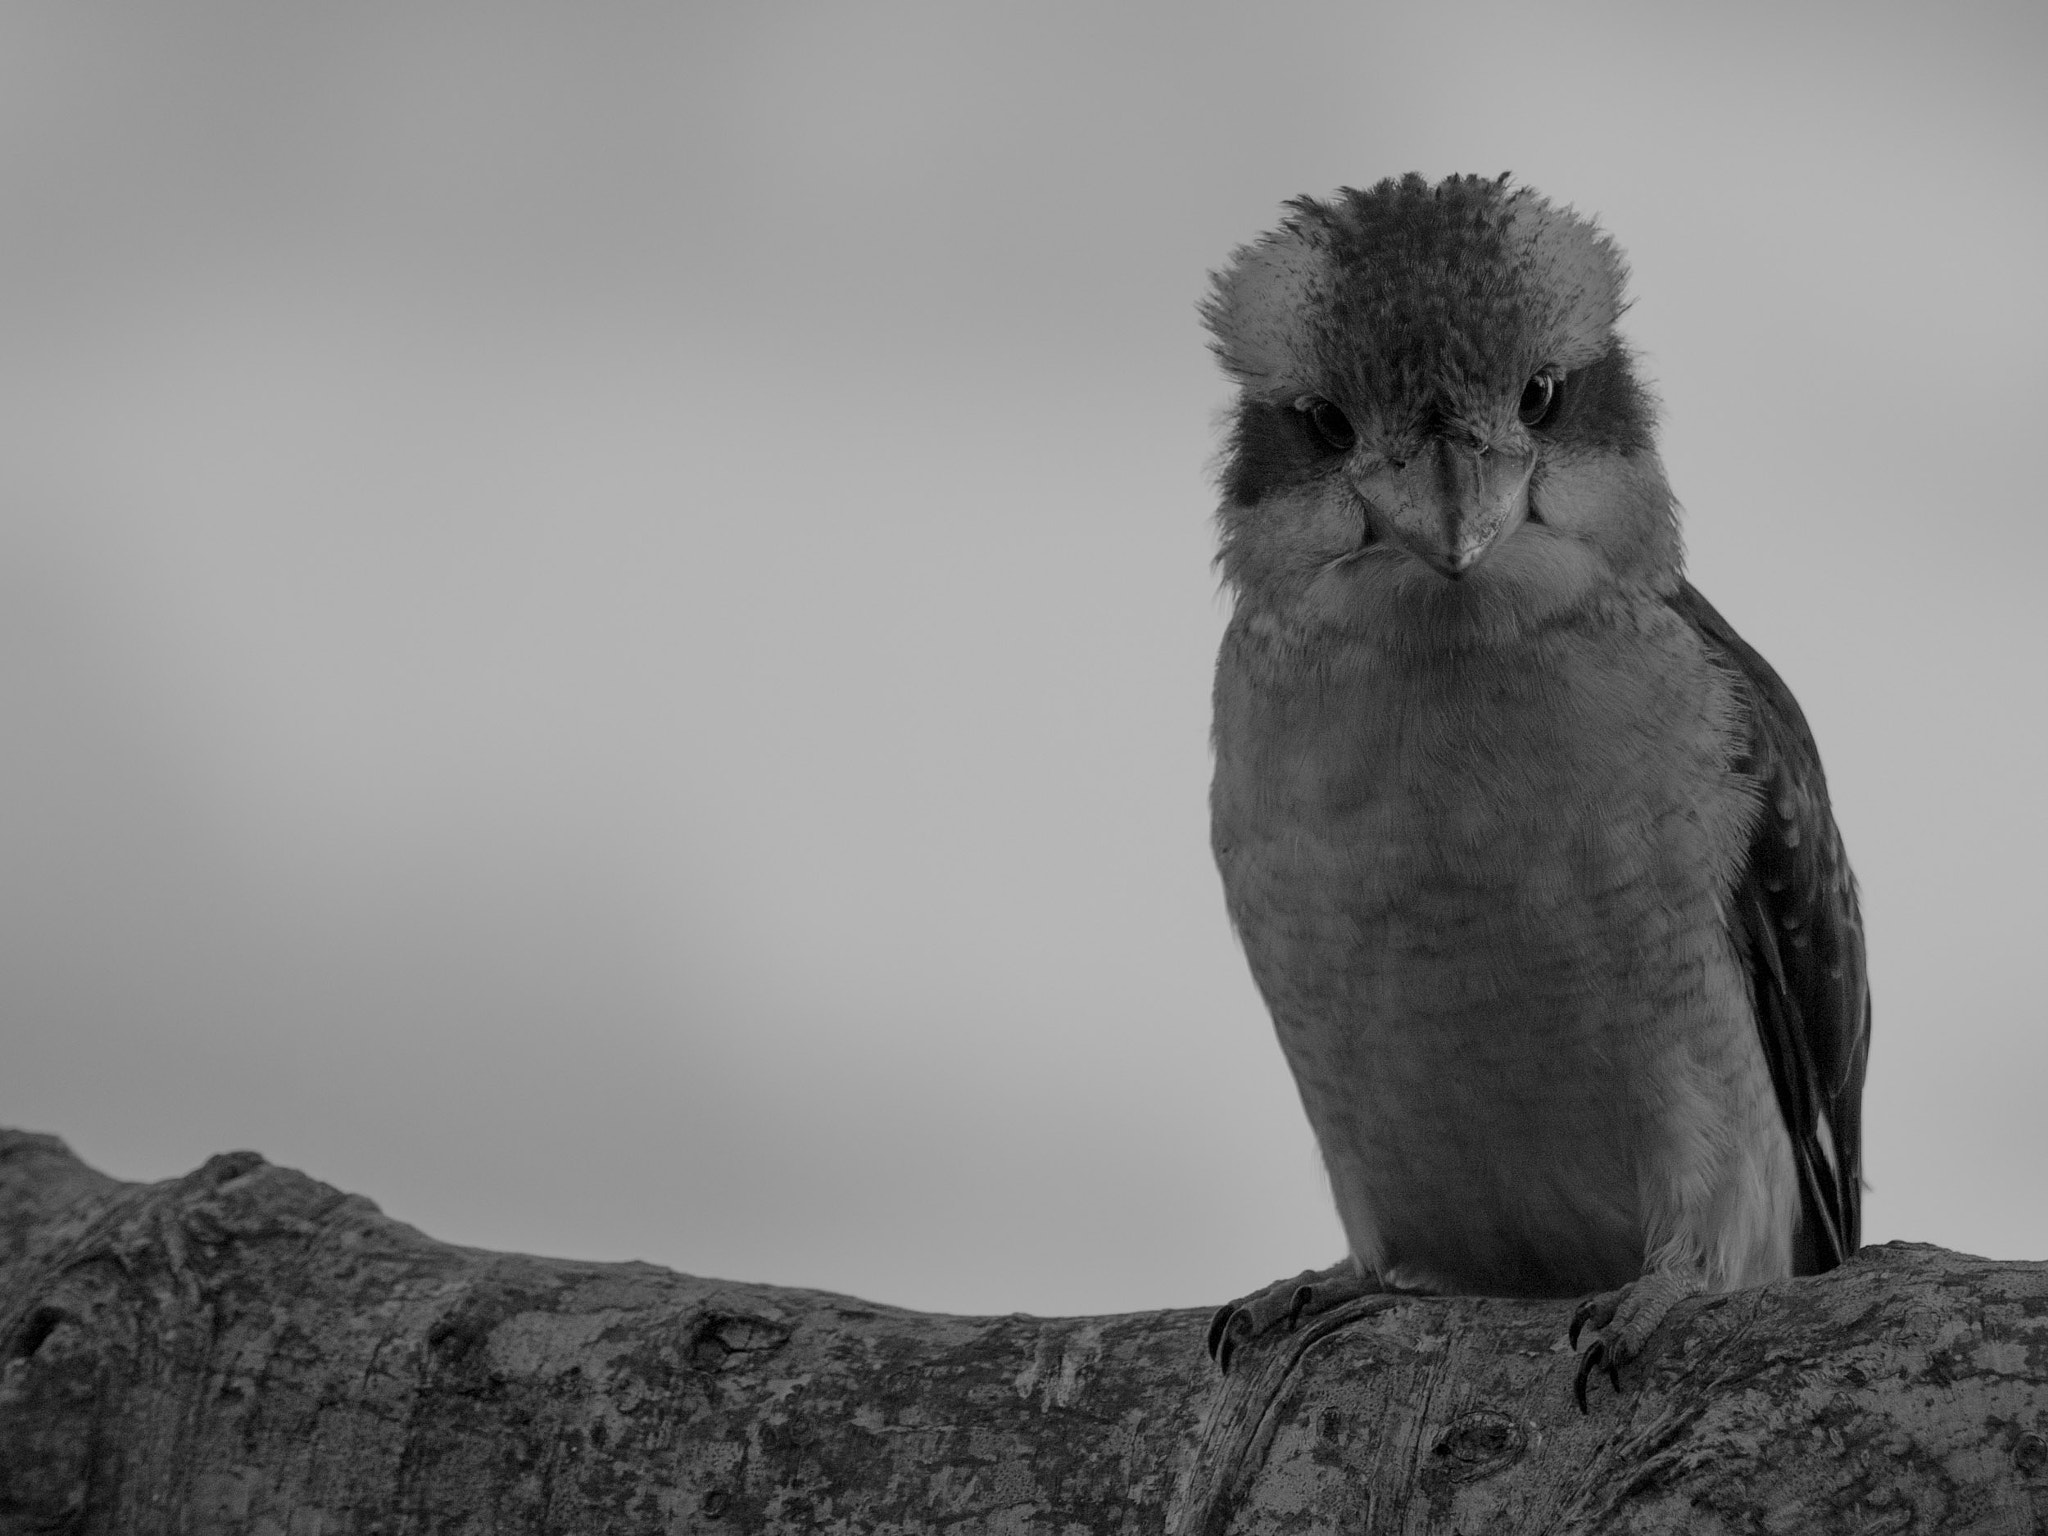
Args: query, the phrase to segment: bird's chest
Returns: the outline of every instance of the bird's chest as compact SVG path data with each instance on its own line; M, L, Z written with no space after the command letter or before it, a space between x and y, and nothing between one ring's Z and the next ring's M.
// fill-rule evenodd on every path
M1680 634L1565 636L1524 653L1414 662L1363 654L1290 676L1238 635L1218 671L1213 838L1231 912L1328 1159L1355 1243L1394 1242L1408 1200L1417 1230L1440 1226L1440 1201L1499 1202L1492 1228L1559 1222L1621 1252L1640 1238L1638 1212L1585 1208L1540 1186L1629 1187L1657 1156L1658 1093L1723 1076L1753 1035L1722 908L1754 806L1729 762L1732 708L1727 686ZM1460 1258L1470 1285L1529 1284L1509 1257Z
M1725 682L1675 635L1560 637L1541 647L1421 660L1359 654L1305 676L1261 672L1226 657L1219 681L1212 835L1234 914L1249 946L1300 962L1294 969L1364 976L1390 966L1468 972L1486 960L1500 979L1565 963L1588 946L1625 944L1673 904L1717 903L1729 883L1752 803L1729 763L1732 705Z

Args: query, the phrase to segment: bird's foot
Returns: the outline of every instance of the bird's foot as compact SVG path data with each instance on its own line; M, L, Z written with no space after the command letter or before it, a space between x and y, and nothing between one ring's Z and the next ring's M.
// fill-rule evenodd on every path
M1657 1269L1618 1289L1589 1297L1576 1308L1569 1327L1569 1343L1576 1350L1583 1329L1591 1328L1591 1342L1581 1354L1573 1385L1574 1398L1582 1414L1588 1411L1587 1384L1595 1369L1604 1371L1615 1390L1620 1392L1620 1371L1637 1357L1675 1303L1704 1289L1700 1279L1678 1270Z
M1278 1327L1290 1331L1302 1320L1362 1296L1380 1293L1383 1288L1377 1278L1361 1273L1354 1261L1347 1259L1324 1270L1308 1270L1223 1306L1213 1317L1206 1345L1220 1372L1227 1374L1234 1354L1246 1343Z

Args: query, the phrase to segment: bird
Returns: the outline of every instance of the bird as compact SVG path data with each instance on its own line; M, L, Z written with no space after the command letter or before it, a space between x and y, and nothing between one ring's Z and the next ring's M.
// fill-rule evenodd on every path
M1871 1012L1860 904L1813 737L1789 688L1685 577L1678 506L1656 450L1657 403L1616 323L1627 306L1625 258L1597 222L1504 177L1411 175L1287 203L1283 220L1215 273L1201 313L1234 393L1219 461L1218 567L1232 604L1214 680L1212 845L1230 916L1313 1128L1349 1248L1346 1260L1235 1301L1215 1314L1209 1348L1224 1371L1247 1340L1364 1293L1583 1298L1569 1321L1579 1408L1596 1369L1615 1387L1678 1300L1833 1269L1860 1245L1861 1107Z

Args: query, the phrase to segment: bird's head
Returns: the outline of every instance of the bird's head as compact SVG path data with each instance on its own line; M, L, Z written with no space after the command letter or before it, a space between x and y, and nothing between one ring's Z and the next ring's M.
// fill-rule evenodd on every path
M1298 619L1408 643L1504 639L1618 588L1671 589L1681 565L1674 506L1654 450L1652 406L1615 331L1627 276L1618 250L1592 223L1500 178L1453 177L1432 186L1413 174L1326 200L1296 199L1283 226L1236 252L1203 308L1218 355L1240 388L1224 463L1221 567L1242 600L1289 611Z

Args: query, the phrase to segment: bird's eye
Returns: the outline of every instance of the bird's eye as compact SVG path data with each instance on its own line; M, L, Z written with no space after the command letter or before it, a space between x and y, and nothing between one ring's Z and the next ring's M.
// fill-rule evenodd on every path
M1356 431L1346 415L1338 406L1328 400L1312 398L1303 402L1299 408L1303 411L1316 434L1327 447L1336 452L1346 452L1356 445L1357 438Z
M1543 424L1554 415L1562 393L1560 382L1556 375L1546 370L1533 375L1524 386L1518 405L1518 418L1525 427L1534 428Z

